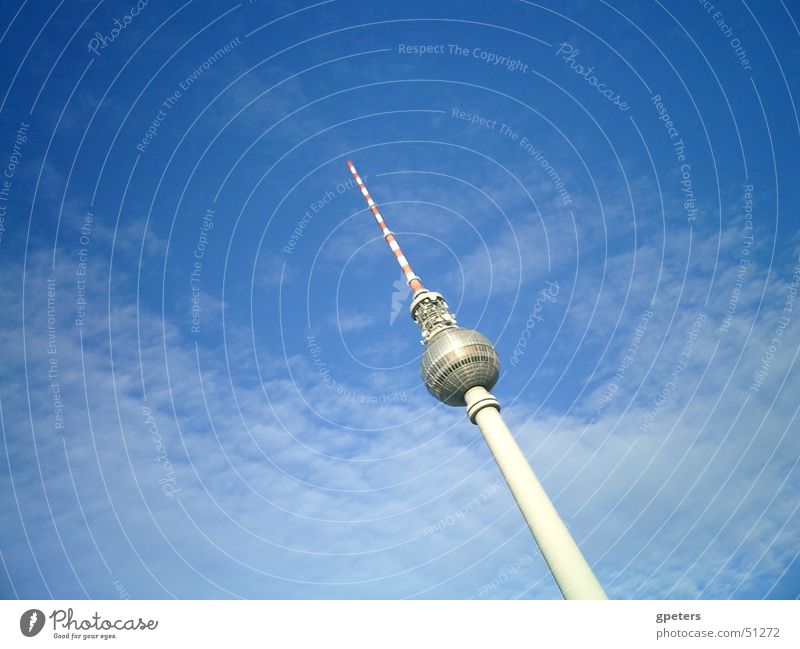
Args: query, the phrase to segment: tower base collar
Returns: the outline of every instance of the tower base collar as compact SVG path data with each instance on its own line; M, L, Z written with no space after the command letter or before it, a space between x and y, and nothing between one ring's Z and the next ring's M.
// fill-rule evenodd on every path
M486 407L493 407L500 411L500 405L498 400L482 386L477 386L468 390L464 396L468 416L472 423L476 425L476 417L479 411Z

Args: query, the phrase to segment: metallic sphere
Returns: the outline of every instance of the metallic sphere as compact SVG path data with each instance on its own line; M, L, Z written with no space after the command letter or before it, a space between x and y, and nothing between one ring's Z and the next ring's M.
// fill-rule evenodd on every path
M428 391L439 400L450 406L465 406L464 395L470 388L481 386L489 390L495 385L499 374L499 358L490 341L484 336L476 331L457 327L451 327L436 333L427 344L421 362L420 371Z

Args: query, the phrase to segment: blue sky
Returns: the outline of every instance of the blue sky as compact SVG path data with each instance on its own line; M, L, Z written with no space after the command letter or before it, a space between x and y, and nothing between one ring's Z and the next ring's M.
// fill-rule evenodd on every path
M798 9L795 3L684 2L475 3L235 2L24 2L3 13L0 114L0 261L4 317L1 322L0 594L6 598L554 598L559 594L479 432L460 410L441 405L426 393L417 372L421 348L397 267L344 164L352 158L424 284L445 294L461 325L479 329L497 345L502 374L495 391L507 421L608 593L613 598L795 598L800 595L798 438L800 237L798 233L800 130L797 108Z

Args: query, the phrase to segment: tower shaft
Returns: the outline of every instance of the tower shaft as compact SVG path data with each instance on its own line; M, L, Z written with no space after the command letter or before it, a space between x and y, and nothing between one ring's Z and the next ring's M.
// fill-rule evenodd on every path
M466 392L465 397L468 416L480 429L562 593L565 599L607 599L605 592L593 572L505 423L499 411L499 402L483 387L474 387Z

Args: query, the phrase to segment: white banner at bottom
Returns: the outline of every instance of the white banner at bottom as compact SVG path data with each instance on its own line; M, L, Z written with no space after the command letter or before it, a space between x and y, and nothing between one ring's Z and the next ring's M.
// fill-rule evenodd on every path
M165 647L205 646L244 647L346 647L350 648L471 647L557 646L672 647L693 646L800 647L800 604L796 601L612 601L604 602L522 601L155 601L151 600L39 601L0 601L0 647L62 646Z

